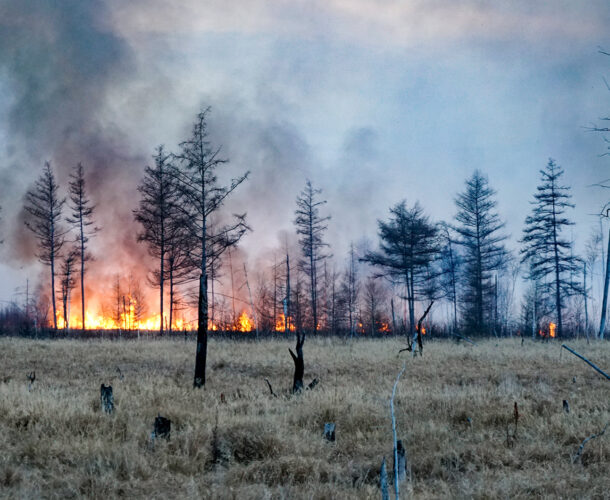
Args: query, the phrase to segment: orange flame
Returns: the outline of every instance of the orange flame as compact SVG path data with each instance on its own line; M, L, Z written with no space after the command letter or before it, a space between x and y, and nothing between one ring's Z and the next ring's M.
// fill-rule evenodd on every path
M236 324L233 329L234 331L249 332L254 329L254 323L244 310L240 315L238 319Z
M552 322L550 322L549 325L549 334L551 338L555 338L556 334L555 332L556 328L556 324Z
M275 331L280 332L284 332L286 328L286 318L283 313L280 313L275 325ZM291 317L289 315L288 318L288 330L291 331L295 331L296 329Z

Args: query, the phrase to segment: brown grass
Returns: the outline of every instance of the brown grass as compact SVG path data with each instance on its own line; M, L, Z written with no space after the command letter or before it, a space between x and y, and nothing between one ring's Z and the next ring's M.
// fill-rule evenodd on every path
M263 341L256 343L211 340L207 389L191 389L194 344L180 341L37 341L0 338L0 496L10 498L138 497L155 498L378 498L379 467L385 455L392 469L391 425L388 400L395 377L406 359L407 369L399 384L396 402L398 433L406 446L412 481L401 488L407 494L420 498L511 498L526 497L607 498L610 494L610 440L607 434L588 443L578 465L570 462L583 438L598 431L609 421L610 383L555 343L526 343L522 349L519 340L485 341L475 347L445 342L428 342L423 358L398 357L399 340L308 340L305 346L306 384L315 376L322 380L315 390L296 397L287 396L292 382L292 363L287 350L293 341ZM610 369L610 343L568 343L606 369ZM150 435L157 412L173 420L171 440L151 447ZM101 382L111 382L115 392L116 413L111 417L100 412L99 389ZM516 440L508 447L505 426L512 425L515 400L520 414ZM337 422L337 443L326 443L322 437L324 422ZM29 392L26 374L35 368L37 380ZM267 377L280 397L272 398L263 379ZM570 414L562 412L562 399L570 401ZM117 365L125 377L118 379Z

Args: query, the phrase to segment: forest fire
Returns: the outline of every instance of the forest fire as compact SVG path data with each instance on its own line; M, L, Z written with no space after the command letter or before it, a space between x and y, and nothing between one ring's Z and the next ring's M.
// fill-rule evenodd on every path
M280 313L275 325L275 332L284 332L287 326L289 331L294 332L296 328L292 321L292 319L289 315L286 322L286 316L282 313Z
M549 335L551 338L555 338L556 334L555 332L556 330L556 324L552 322L550 322L549 325Z
M238 318L236 323L233 327L233 331L248 332L252 331L255 327L253 320L249 317L245 310L243 311Z
M101 314L95 314L90 311L86 311L85 316L85 330L143 330L150 331L159 329L161 315L152 315L141 319L137 319L132 306L126 313L121 313L118 318ZM58 313L57 319L58 329L71 329L78 330L82 329L82 321L79 314L71 314L69 322L67 326L62 314ZM172 321L172 330L178 331L189 330L196 328L183 319L179 318ZM169 330L168 317L164 314L164 329Z

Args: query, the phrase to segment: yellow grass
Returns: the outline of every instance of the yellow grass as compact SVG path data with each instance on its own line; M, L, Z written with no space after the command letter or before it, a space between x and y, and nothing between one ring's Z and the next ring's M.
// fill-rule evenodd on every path
M581 463L573 464L571 458L584 438L600 430L609 421L610 382L555 343L526 343L522 348L519 340L485 341L475 347L447 342L426 343L424 357L397 356L400 340L307 340L305 345L306 383L318 376L321 384L296 398L287 396L292 380L291 341L263 341L256 343L212 340L209 347L208 382L205 390L191 389L195 343L179 341L38 341L4 338L0 340L0 496L8 498L138 497L157 498L379 498L379 468L384 455L392 472L392 439L388 399L396 376L406 359L407 368L400 382L395 403L399 438L405 443L412 480L401 487L404 494L420 498L505 498L526 497L607 498L610 494L610 431L586 444ZM610 343L568 342L573 348L610 370ZM159 413L173 420L171 439L151 447L150 438L154 417ZM99 387L103 381L114 386L116 411L112 417L100 412ZM512 431L514 401L518 403L520 416L515 443L507 447L506 426ZM337 423L337 441L329 444L321 438L325 421ZM269 378L280 398L271 398L263 378ZM35 368L37 379L29 392L26 374ZM570 414L562 410L562 399L570 401ZM117 378L119 366L125 379Z

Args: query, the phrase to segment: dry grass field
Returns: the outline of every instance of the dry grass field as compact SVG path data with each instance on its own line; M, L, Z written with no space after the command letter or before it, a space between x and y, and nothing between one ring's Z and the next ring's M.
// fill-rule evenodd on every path
M419 498L610 498L610 432L587 443L579 463L571 462L583 438L601 430L610 419L610 382L555 343L537 343L512 339L481 342L476 346L442 342L427 342L423 357L413 359L404 353L397 357L400 340L311 340L305 342L306 383L318 376L319 386L298 396L289 396L293 366L288 350L293 341L240 342L214 339L209 345L208 384L204 391L191 389L195 343L176 340L106 341L0 339L0 496L4 498L327 498L380 498L378 484L381 459L386 455L391 472L392 441L389 400L395 378L406 359L406 370L399 383L395 404L399 438L406 444L411 480L402 485L403 496ZM567 342L606 369L610 369L610 343ZM173 421L170 441L157 439L153 449L150 438L154 418L159 413ZM116 410L111 416L100 411L99 391L102 381L114 386ZM337 441L329 444L322 437L324 422L337 423ZM515 401L520 413L516 438L507 443L507 424L512 435ZM36 369L36 380L30 391L26 374ZM278 397L271 397L264 379L268 377ZM563 411L562 400L569 401L570 413Z

